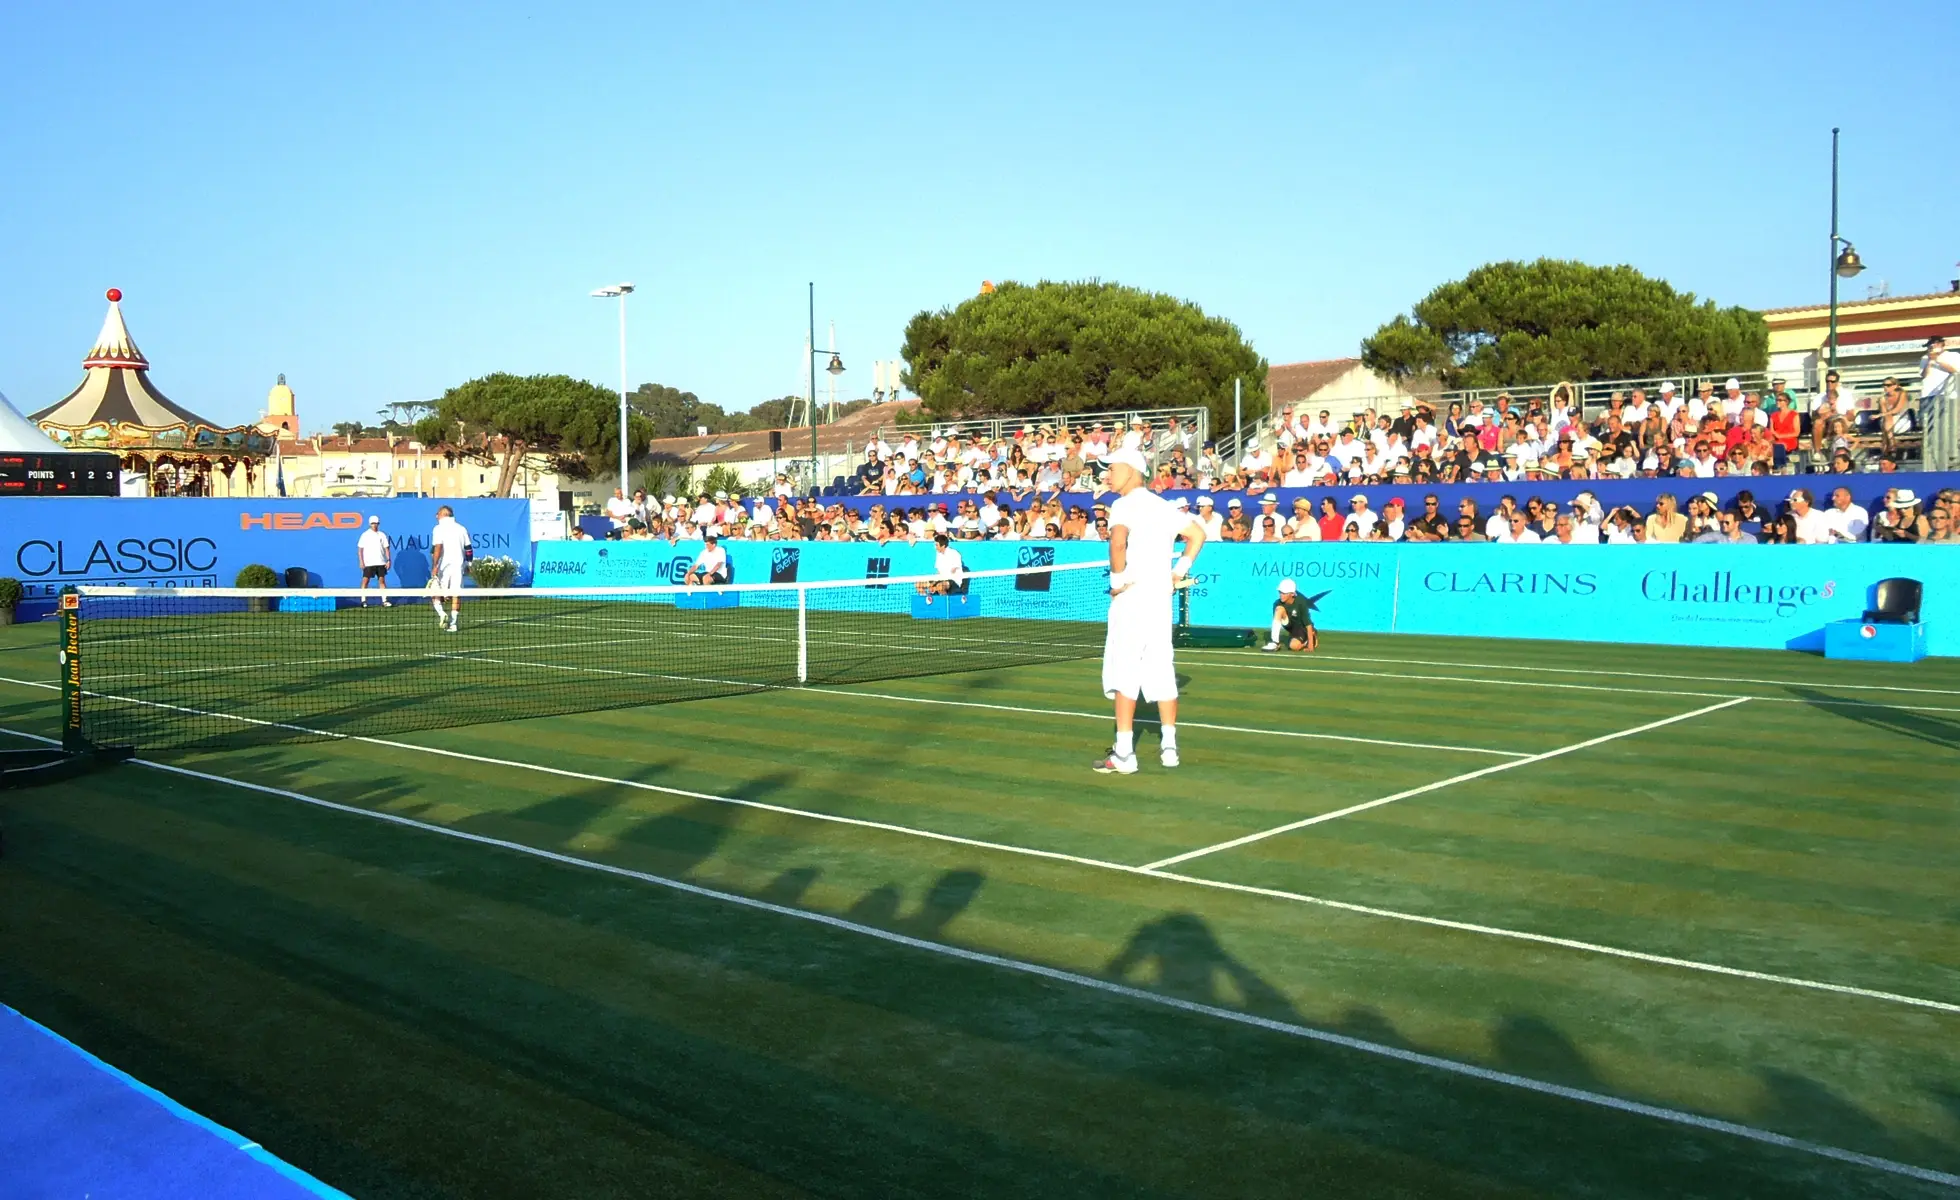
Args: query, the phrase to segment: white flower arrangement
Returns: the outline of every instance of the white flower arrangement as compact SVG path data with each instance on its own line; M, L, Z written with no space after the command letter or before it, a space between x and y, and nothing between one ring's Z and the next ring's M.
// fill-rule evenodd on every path
M471 564L471 575L478 588L507 588L513 586L519 569L518 563L510 556L482 556L474 559Z

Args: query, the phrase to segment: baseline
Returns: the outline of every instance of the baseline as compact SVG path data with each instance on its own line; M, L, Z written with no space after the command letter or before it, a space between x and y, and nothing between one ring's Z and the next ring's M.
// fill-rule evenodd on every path
M1456 669L1519 671L1524 672L1669 680L1716 684L1734 683L1789 687L1832 687L1850 690L1886 691L1960 697L1960 689L1923 688L1894 685L1859 684L1828 681L1779 680L1744 677L1711 677L1665 673L1586 668L1562 668L1515 664L1492 664L1381 657L1329 655L1315 655L1330 661L1442 667ZM1242 654L1242 651L1211 648L1190 648L1201 654Z

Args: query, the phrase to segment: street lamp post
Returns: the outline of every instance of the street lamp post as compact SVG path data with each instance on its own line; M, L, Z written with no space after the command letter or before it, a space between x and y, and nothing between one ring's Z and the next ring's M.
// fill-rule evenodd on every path
M1838 345L1838 282L1840 278L1851 278L1862 272L1864 268L1860 258L1850 242L1840 237L1838 230L1838 159L1839 128L1832 128L1831 191L1831 220L1830 249L1832 264L1829 286L1829 323L1827 349L1827 366L1834 369L1837 365Z
M817 426L814 416L816 362L817 357L824 352L816 350L814 340L814 281L808 283L809 307L809 330L806 348L809 352L809 368L806 416L811 428L810 453L810 487L813 495L817 488L819 458L818 453ZM830 360L825 369L833 377L846 371L839 355L834 349L828 352Z
M621 283L593 290L590 295L596 298L617 298L619 302L619 353L620 361L619 410L619 486L623 494L629 489L628 471L629 467L626 341L626 297L636 289L633 283Z

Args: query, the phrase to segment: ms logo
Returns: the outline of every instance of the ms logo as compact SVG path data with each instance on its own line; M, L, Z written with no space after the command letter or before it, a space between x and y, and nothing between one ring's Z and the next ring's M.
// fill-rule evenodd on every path
M656 566L656 579L663 583L674 583L684 580L693 560L689 555L675 555Z
M1051 546L1022 546L1018 551L1017 566L1021 568L1042 567L1053 567L1055 563L1055 549ZM1015 576L1015 590L1020 591L1049 592L1052 576L1048 571L1031 571Z
M779 547L772 552L770 579L770 583L792 583L797 582L801 551L800 547Z
M891 571L891 559L887 557L867 557L866 562L864 579L885 579L890 577ZM872 585L879 590L883 590L885 584Z

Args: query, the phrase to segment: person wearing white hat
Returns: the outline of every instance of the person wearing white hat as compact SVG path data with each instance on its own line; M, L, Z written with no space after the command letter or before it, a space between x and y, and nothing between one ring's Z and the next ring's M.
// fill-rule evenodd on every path
M357 540L357 557L361 572L360 588L362 592L361 607L367 607L366 589L369 579L374 580L379 590L382 608L391 606L386 589L386 576L392 565L391 542L381 530L379 516L368 517L367 527Z
M1299 594L1295 581L1287 578L1280 581L1268 641L1261 649L1270 653L1283 648L1296 652L1312 652L1318 649L1317 632L1311 618L1311 602Z
M1197 512L1197 519L1204 529L1208 540L1218 540L1222 538L1223 526L1223 518L1216 513L1213 497L1207 494L1201 494L1196 498Z
M1116 731L1114 747L1093 766L1098 773L1135 774L1137 767L1134 743L1135 709L1140 698L1158 706L1162 766L1179 766L1176 726L1178 692L1172 646L1172 595L1183 584L1207 536L1200 520L1147 489L1148 465L1139 451L1126 447L1110 456L1106 483L1119 497L1109 510L1110 604L1102 670L1103 691L1113 703ZM1172 561L1178 539L1185 542L1184 555Z

